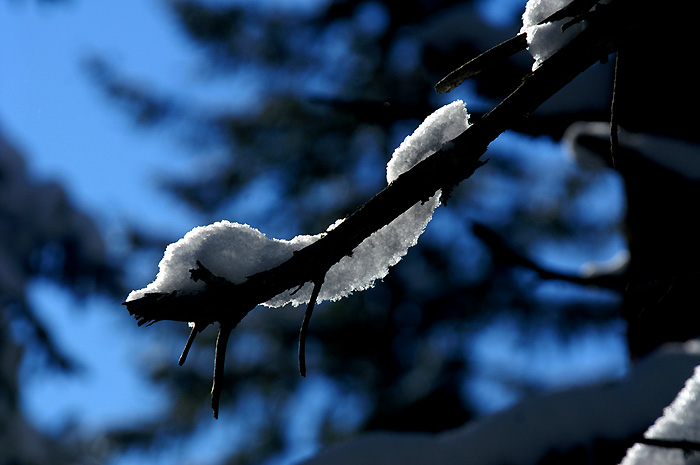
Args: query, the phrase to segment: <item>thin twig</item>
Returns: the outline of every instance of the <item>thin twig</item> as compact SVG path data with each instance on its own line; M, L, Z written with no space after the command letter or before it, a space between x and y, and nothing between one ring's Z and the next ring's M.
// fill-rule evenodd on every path
M196 322L192 326L190 334L187 340L186 344L180 357L178 363L181 367L185 362L193 342L197 334L201 329Z
M689 452L691 451L696 452L700 451L700 443L686 440L653 439L651 438L643 438L639 440L636 443L657 447L679 449L685 452Z
M539 68L525 77L517 88L495 108L481 118L456 138L406 172L350 215L340 224L317 241L298 251L288 260L273 268L254 274L241 284L226 283L217 287L216 296L212 296L210 290L185 293L152 293L125 303L130 313L143 323L164 320L192 322L196 306L198 317L210 321L239 321L259 304L301 284L315 279L319 269L328 269L353 250L368 237L392 221L418 202L430 198L439 189L456 185L468 178L484 163L479 159L490 143L506 130L514 126L582 72L608 54L614 52L618 41L628 32L632 25L620 20L629 10L615 7L620 2L612 2L605 10L608 15L596 15L590 19L590 25L563 48L545 61Z
M507 40L472 59L450 73L436 84L435 89L438 93L446 93L452 91L466 80L477 75L508 57L513 55L518 52L527 48L526 33L521 33Z
M215 356L214 373L211 394L211 405L213 410L214 418L218 418L219 402L224 379L224 374L225 358L227 345L233 326L226 324L221 324L218 334L216 343Z
M619 72L620 50L616 54L614 70L613 86L610 113L610 161L613 169L617 169L616 164L616 158L619 152L618 123L617 119L616 96L618 85Z
M324 277L319 280L315 281L311 296L306 309L302 322L299 335L298 358L299 371L301 376L305 378L306 374L305 346L309 323L314 307L324 281Z

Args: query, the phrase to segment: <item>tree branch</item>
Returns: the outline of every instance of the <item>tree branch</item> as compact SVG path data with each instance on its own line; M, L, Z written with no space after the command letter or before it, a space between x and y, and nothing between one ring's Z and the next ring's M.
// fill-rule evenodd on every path
M221 387L225 346L230 332L244 316L259 304L268 301L281 293L309 282L314 282L343 257L350 254L358 245L372 234L391 222L418 202L426 201L440 189L450 189L471 176L484 162L478 160L492 141L507 129L518 123L584 70L616 50L617 44L632 27L624 15L635 5L625 0L619 0L602 9L596 9L587 17L588 27L561 50L545 61L537 70L526 75L518 87L494 109L473 123L466 131L402 175L316 242L298 251L287 261L273 268L249 276L243 283L234 284L213 275L200 263L191 271L192 279L204 281L206 285L203 290L195 292L150 293L139 299L125 302L129 312L139 320L139 325L148 324L163 320L194 322L202 327L217 321L221 323L217 345L216 365L212 395L212 406L218 415L218 397Z
M215 356L214 373L211 394L211 404L213 411L214 418L218 418L220 396L223 385L226 350L229 337L234 327L228 324L224 324L222 323L219 329L216 343Z
M637 443L656 447L680 449L687 453L692 452L696 452L700 451L700 443L686 440L653 439L651 438L643 438L639 440L638 439Z
M196 336L204 328L198 323L193 323L192 326L191 331L179 360L178 363L181 367L184 364L188 355L189 351Z
M505 41L472 59L450 73L436 84L435 89L438 93L446 93L452 91L466 80L477 75L508 57L527 48L526 33L520 33L514 37Z
M305 348L306 335L308 331L308 327L313 310L324 280L323 277L319 280L314 281L314 287L303 318L299 336L298 359L300 375L304 378L306 375Z
M515 249L506 239L484 225L476 222L472 226L472 231L476 237L483 241L496 258L510 265L519 266L535 271L542 280L560 280L584 286L594 286L609 289L620 292L624 290L627 282L626 273L606 273L589 276L584 276L576 274L568 274L548 269L538 264Z

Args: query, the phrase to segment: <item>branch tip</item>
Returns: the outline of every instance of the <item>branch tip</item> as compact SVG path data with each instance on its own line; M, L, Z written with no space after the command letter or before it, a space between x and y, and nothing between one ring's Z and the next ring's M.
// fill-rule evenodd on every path
M324 281L324 277L314 282L314 286L303 319L299 334L298 358L299 372L302 377L306 376L305 345L309 322L317 299Z
M178 363L181 366L183 366L185 362L193 342L197 334L201 329L199 324L195 322L192 327L190 334L187 340L186 344L180 357Z
M435 90L439 93L446 93L450 92L460 85L466 80L475 76L505 59L526 48L527 47L526 34L520 33L472 59L450 73L435 85Z
M229 337L234 326L221 324L218 334L216 344L215 354L214 373L211 394L211 402L214 418L218 419L219 404L220 396L223 384L225 359L226 349Z

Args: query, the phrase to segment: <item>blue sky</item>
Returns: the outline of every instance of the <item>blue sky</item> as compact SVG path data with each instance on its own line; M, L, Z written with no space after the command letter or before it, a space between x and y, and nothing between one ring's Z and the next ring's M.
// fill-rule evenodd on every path
M188 71L195 67L195 56L192 49L178 34L160 2L125 1L116 2L67 2L52 6L37 2L0 2L0 67L0 121L6 132L29 157L29 168L36 176L56 178L63 182L77 203L103 221L105 226L123 217L136 218L147 227L186 230L191 220L187 212L160 192L154 182L154 175L185 172L192 167L184 151L179 147L175 138L158 137L158 133L136 130L125 115L107 101L85 71L83 62L95 53L115 62L128 74L142 77L167 88L187 88Z
M182 148L174 135L137 129L97 88L84 70L84 60L95 53L115 63L129 75L138 76L166 89L198 89L191 83L196 80L197 54L179 34L161 2L124 0L103 2L70 1L51 6L38 2L0 2L0 123L5 134L24 152L29 171L40 179L59 179L77 206L89 212L99 223L108 238L115 236L125 221L136 222L142 227L174 240L202 221L160 190L155 181L158 176L186 173L193 169L189 148ZM30 300L44 324L51 329L60 348L84 368L76 377L49 371L35 371L31 357L24 362L23 406L33 423L50 432L70 423L89 436L105 429L154 418L167 407L167 394L144 379L151 356L171 357L175 365L181 347L164 347L153 344L157 328L138 328L120 303L96 296L80 302L60 287L46 281L36 281L30 287ZM229 450L246 437L241 422L220 420L208 423L189 440L172 446L169 453L152 456L128 452L115 458L113 463L168 463L189 458L215 462L222 452ZM137 276L134 288L142 287L156 275L155 262L148 262ZM207 87L205 97L212 99L230 92L225 84Z
M35 2L0 2L0 123L4 132L26 155L29 170L37 177L58 179L68 191L74 202L98 220L108 237L126 218L165 236L179 237L198 220L158 189L153 177L166 173L180 173L191 168L191 162L173 138L136 130L126 117L106 101L84 71L83 61L96 52L120 64L126 70L168 86L178 86L185 70L194 62L191 50L177 34L159 2L121 1L115 2L68 2L53 6ZM120 304L100 297L77 303L63 290L45 281L32 284L30 297L41 318L55 333L60 346L87 368L78 378L46 373L29 373L24 405L37 424L50 429L70 418L88 430L145 417L164 407L157 390L147 389L139 373L139 349L146 346L145 331L138 331ZM90 311L82 312L79 307L87 307Z
M109 239L127 220L174 240L203 221L161 192L154 179L162 175L189 173L194 167L190 147L182 148L174 135L136 129L126 116L102 95L83 68L85 60L95 53L114 63L129 76L137 76L166 90L196 92L201 101L232 100L234 83L219 82L198 87L198 53L179 34L162 3L133 0L103 2L70 1L53 6L35 2L0 2L0 120L4 133L24 152L30 173L41 179L59 179L75 203L96 218ZM58 431L67 421L86 434L155 417L167 406L167 394L144 379L150 355L145 350L167 351L175 365L181 347L153 347L154 328L138 328L120 303L95 296L82 303L56 285L42 280L31 284L30 299L40 318L55 335L58 346L85 368L76 377L48 371L34 371L31 356L24 364L23 406L34 423L47 431ZM235 420L236 416L250 419L252 413L228 411L219 422L206 421L189 441L179 442L157 456L128 452L114 459L113 463L170 463L192 459L214 463L221 454L237 446L250 434L251 426ZM291 450L278 457L278 464L312 453L318 438L300 438L297 450ZM321 378L302 387L298 395L324 400L317 387L328 383ZM142 287L156 275L155 263L146 264L154 268L140 271L139 277L147 281L133 283L135 289Z

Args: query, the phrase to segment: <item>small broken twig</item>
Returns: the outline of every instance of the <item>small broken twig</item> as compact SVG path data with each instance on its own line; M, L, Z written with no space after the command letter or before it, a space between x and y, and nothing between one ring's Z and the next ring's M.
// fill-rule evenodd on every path
M220 326L216 343L213 381L211 393L211 405L213 410L214 418L218 420L219 401L224 379L225 354L229 337L233 329L232 325L222 323Z
M477 75L508 57L509 57L520 51L525 50L527 46L526 33L521 33L495 46L467 62L450 73L436 84L435 89L438 93L446 93L452 91L466 80Z
M302 322L299 335L298 357L299 371L301 376L305 378L306 374L305 349L305 345L309 322L317 299L324 281L324 277L319 280L314 281L314 285L311 296L306 309Z
M527 35L524 31L515 36L495 46L472 59L450 73L436 84L435 89L438 93L445 93L450 92L460 85L466 80L475 76L490 68L509 57L527 48ZM573 0L570 4L555 12L538 23L539 25L567 18L573 18L562 26L562 31L575 24L587 18L589 12L600 0Z
M693 452L700 452L700 443L692 441L686 440L655 439L649 438L641 438L637 443L649 446L665 448L681 449L687 454Z
M204 327L200 324L196 322L193 322L190 334L187 340L186 344L180 357L178 362L180 366L183 366L185 362L193 342L197 334L202 331Z

